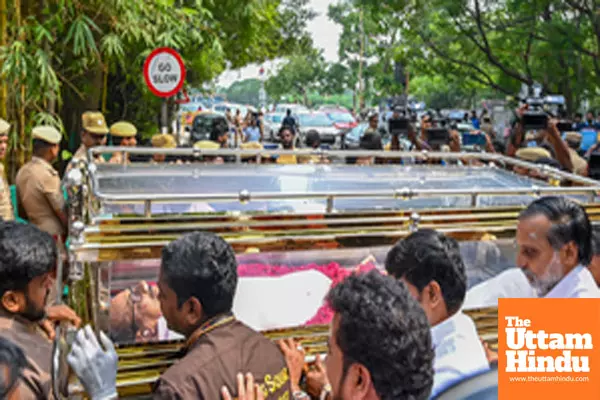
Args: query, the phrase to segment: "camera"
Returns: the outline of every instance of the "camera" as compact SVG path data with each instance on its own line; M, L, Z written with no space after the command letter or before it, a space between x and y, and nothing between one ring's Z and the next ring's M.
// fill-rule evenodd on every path
M426 128L427 140L428 143L433 149L438 150L444 145L448 145L450 138L448 128L435 127L433 128Z
M564 110L565 100L564 96L558 95L549 95L542 98L542 85L535 84L530 88L526 86L522 87L522 93L526 93L526 97L525 102L528 106L528 110L523 113L522 122L523 129L526 131L531 130L542 130L547 128L549 118L555 116L564 114ZM557 129L562 132L572 130L572 123L564 118L557 125ZM528 96L532 92L533 96Z

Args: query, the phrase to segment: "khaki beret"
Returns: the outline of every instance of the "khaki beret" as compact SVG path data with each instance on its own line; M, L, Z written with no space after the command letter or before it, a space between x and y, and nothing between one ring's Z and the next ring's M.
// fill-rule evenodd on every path
M170 149L178 147L177 146L176 140L173 135L167 134L155 134L151 139L151 143L153 147L158 148Z
M111 125L110 130L110 135L117 137L133 137L138 133L136 128L133 124L124 121L120 121Z
M109 131L106 122L105 118L101 112L88 111L82 114L82 126L84 130L93 133L93 134L104 135L108 134Z
M240 148L243 150L256 150L263 149L263 146L258 142L248 142L240 144Z
M195 143L194 146L195 149L208 150L218 150L220 147L219 143L213 141L207 140L203 140Z
M525 161L534 162L542 158L551 158L551 155L549 151L543 148L539 147L528 147L526 148L522 148L517 151L515 157Z
M9 130L11 125L6 121L5 120L0 118L0 135L5 135L7 134Z
M46 142L52 144L59 144L62 138L62 136L59 131L55 128L51 126L38 126L33 128L32 132L32 136L34 139L38 139Z
M566 140L570 142L576 143L580 143L582 139L582 135L578 132L574 132L572 131L570 132L566 132L565 137Z

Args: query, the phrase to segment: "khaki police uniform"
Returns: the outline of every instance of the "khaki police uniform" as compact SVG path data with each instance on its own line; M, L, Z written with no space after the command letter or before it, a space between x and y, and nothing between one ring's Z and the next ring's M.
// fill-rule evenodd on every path
M10 189L5 172L4 165L0 159L0 217L6 221L14 219L14 215L13 210L11 199ZM4 120L0 118L0 136L6 136L10 129L10 125Z
M151 143L154 148L173 149L177 147L177 143L175 137L169 134L157 134L151 137Z
M232 394L237 395L237 373L251 372L260 386L267 400L292 399L288 369L283 355L277 346L267 338L231 317L225 316L206 327L202 327L191 336L187 343L186 354L163 374L155 384L153 399L221 399L221 387L226 386Z
M25 400L53 399L52 389L51 374L52 343L50 341L40 329L38 325L18 316L11 315L3 311L0 311L0 336L5 338L11 341L20 347L26 355L28 362L20 382L20 399Z
M64 211L65 203L58 172L45 160L35 156L19 170L16 179L17 194L19 203L22 207L29 221L42 230L56 237L60 234L64 239L66 232L66 228L61 221L58 212ZM42 126L34 128L32 132L33 138L45 141L51 144L58 144L61 139L60 133L53 127Z
M124 121L120 121L112 125L109 130L111 136L115 137L124 138L128 138L135 137L137 133L136 127L132 124ZM114 153L108 163L115 164L121 164L123 161L123 153L119 152ZM129 162L129 155L125 155L127 156L126 162Z
M566 141L568 144L568 149L574 169L573 172L580 175L587 176L588 170L588 165L587 161L578 154L575 148L579 148L582 140L582 135L577 132L567 132L565 136Z
M545 158L550 158L552 157L549 151L543 148L539 147L528 147L519 149L516 153L515 157L524 161L535 162L540 159Z
M95 135L107 135L109 131L103 114L99 112L88 111L82 114L82 129ZM69 172L75 162L87 159L87 147L82 143L73 156L65 172L65 176ZM96 156L94 161L97 163L104 163L104 158L100 155Z

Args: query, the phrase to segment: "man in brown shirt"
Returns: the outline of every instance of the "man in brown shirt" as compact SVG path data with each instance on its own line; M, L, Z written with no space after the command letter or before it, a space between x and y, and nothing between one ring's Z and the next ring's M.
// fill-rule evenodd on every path
M10 129L10 125L4 120L0 118L0 217L5 221L14 219L14 217L11 199L10 188L6 176L3 162L6 155L8 144L8 133Z
M109 132L104 115L100 112L88 111L82 114L82 122L81 145L73 156L65 172L65 176L70 170L79 161L87 159L87 152L90 148L104 145L106 142L106 136ZM95 162L100 163L105 162L101 155L96 157Z
M0 337L0 399L9 400L18 400L22 398L23 394L21 393L20 382L22 376L27 366L27 360L21 348L6 338Z
M56 319L56 312L57 306L51 310L45 306L50 289L54 282L53 276L57 259L57 252L55 244L51 236L30 224L23 224L12 222L0 222L0 336L9 340L21 347L25 353L28 362L20 383L20 399L41 399L52 398L51 383L51 363L52 343L49 336L40 327L45 318ZM78 324L77 318L69 308L71 320Z
M195 232L184 236L166 246L163 250L159 282L161 309L170 329L185 335L187 340L182 357L159 378L154 389L154 399L201 399L216 400L221 398L221 390L224 386L237 395L237 373L248 372L253 374L266 399L291 399L289 374L283 355L274 343L237 320L231 312L237 284L237 263L232 247L221 238L211 233ZM113 364L104 361L114 358L114 354L109 347L106 352L100 349L95 338L89 338L79 333L67 359L93 400L101 398L94 393L100 393L104 396L117 391L106 389L106 383L114 385L116 372Z
M19 170L16 179L18 201L29 221L37 226L42 230L51 234L57 239L59 235L64 238L66 234L67 220L65 212L65 203L58 172L50 164L55 161L58 155L61 135L55 128L48 126L40 126L33 129L32 133L33 139L33 158Z

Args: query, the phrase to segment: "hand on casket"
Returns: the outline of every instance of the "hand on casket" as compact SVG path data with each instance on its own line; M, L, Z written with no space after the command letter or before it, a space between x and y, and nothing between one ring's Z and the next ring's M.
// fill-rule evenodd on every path
M237 400L264 400L264 396L262 391L258 385L254 383L254 379L252 374L248 373L245 377L240 372L237 376ZM232 400L233 398L228 388L224 386L221 390L222 400Z
M79 330L77 334L71 350L67 357L67 361L79 379L92 400L104 400L117 398L116 384L116 380L118 361L118 357L113 344L107 336L102 332L100 332L101 347L91 327L88 325L84 328Z
M279 340L278 344L285 357L289 372L291 386L293 391L298 391L305 363L305 352L300 343L291 338Z
M39 323L40 327L44 330L50 340L55 339L55 324L62 322L68 322L78 329L82 321L72 309L65 305L54 305L46 308L46 318Z

